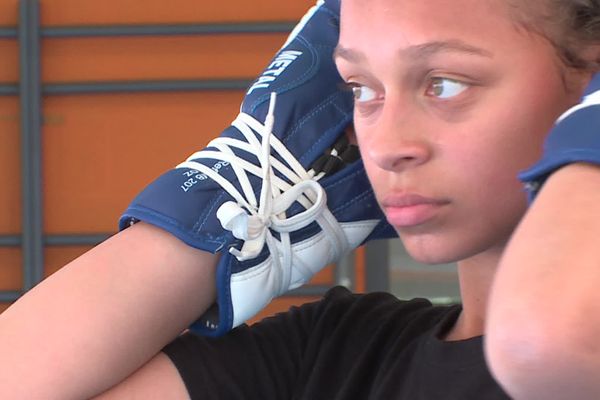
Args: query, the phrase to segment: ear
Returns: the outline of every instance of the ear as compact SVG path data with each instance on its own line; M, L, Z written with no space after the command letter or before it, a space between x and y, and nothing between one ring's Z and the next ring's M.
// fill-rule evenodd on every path
M573 96L577 97L577 103L585 92L586 89L597 72L597 69L592 70L590 69L579 69L574 71L569 82L569 88L573 95Z
M575 97L580 98L594 76L600 73L600 43L581 45L577 50L578 59L584 63L584 66L578 68L574 67L568 67L565 80L570 93Z
M600 73L600 57L596 60L591 58L580 59L585 61L588 67L567 67L563 72L563 77L567 91L568 96L574 105L580 102L581 98L585 93L587 88L594 77ZM600 56L600 46L598 46L599 53L597 54Z
M600 70L600 43L595 43L591 44L586 44L582 46L579 52L582 59L590 64L595 66L596 70Z

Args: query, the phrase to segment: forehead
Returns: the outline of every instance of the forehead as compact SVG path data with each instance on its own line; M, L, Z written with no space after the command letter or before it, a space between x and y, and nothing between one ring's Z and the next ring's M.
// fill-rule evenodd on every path
M516 34L514 20L509 16L512 14L506 0L342 0L340 43L344 46L347 44L384 47L392 42L397 46L418 44L422 42L447 40L448 38L489 46L488 39L499 41L515 39L510 35Z

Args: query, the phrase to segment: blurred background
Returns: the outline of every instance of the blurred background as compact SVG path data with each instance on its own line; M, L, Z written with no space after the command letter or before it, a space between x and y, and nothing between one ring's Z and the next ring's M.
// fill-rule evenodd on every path
M314 4L314 0L224 0L0 0L0 311L49 274L116 232L118 217L128 203L146 184L202 147L236 117L246 87L268 63L301 16ZM398 240L376 242L354 252L336 266L330 266L306 286L278 300L260 316L318 297L334 284L342 284L360 292L388 289L401 298L428 297L439 303L458 301L455 265L423 266L411 261Z

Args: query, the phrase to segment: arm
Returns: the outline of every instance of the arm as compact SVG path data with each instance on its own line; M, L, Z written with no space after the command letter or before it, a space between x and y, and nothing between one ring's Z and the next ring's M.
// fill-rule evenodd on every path
M189 247L170 234L146 224L140 223L113 237L69 264L28 293L0 316L0 399L79 399L88 398L112 386L141 366L176 336L215 300L214 275L216 256Z
M162 175L139 194L122 216L121 228L133 221L144 221L164 231L142 225L132 227L58 272L12 307L0 320L0 354L9 356L3 368L9 368L13 360L17 368L0 371L0 398L79 398L92 396L113 385L140 366L198 316L202 319L191 328L211 336L222 335L262 309L272 298L307 281L315 273L348 250L371 238L389 237L393 232L381 214L361 163L343 158L347 151L337 145L352 117L352 97L339 86L340 78L331 57L338 35L339 0L318 1L247 93L238 118L208 150L194 153L186 162ZM285 172L271 182L278 190L268 190L261 177L274 174L262 154L261 137L270 136L269 143L281 142L278 167ZM271 92L278 92L276 120L269 135L262 121L273 121L269 100ZM261 227L250 232L244 228L245 217ZM219 313L203 313L216 297ZM245 205L245 213L231 212L231 203ZM267 258L255 257L266 240ZM280 229L281 249L270 231ZM217 268L215 257L207 253L223 251ZM155 360L172 371L160 354ZM224 206L226 224L222 222L218 212ZM28 367L34 360L37 364L31 377ZM263 185L265 197L273 197L262 207ZM46 343L36 343L43 331ZM239 251L235 257L229 251L233 246ZM285 209L287 219L279 220ZM218 283L218 292L213 288L215 279Z
M600 296L600 167L580 163L567 166L551 175L514 234L499 267L490 301L486 343L487 356L493 373L510 395L517 399L560 399L567 398L588 399L597 398L600 388L598 377L600 367L600 313L598 309Z

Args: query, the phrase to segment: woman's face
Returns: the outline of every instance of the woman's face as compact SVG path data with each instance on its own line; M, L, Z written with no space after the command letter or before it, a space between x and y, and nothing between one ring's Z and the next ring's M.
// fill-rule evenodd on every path
M340 43L335 56L340 73L355 89L355 128L364 163L381 207L414 258L423 262L436 263L460 260L488 251L500 252L526 207L526 196L516 175L540 156L543 139L557 117L580 97L579 90L567 90L566 82L576 79L575 73L562 67L554 48L543 38L516 26L502 0L343 0L342 7Z

